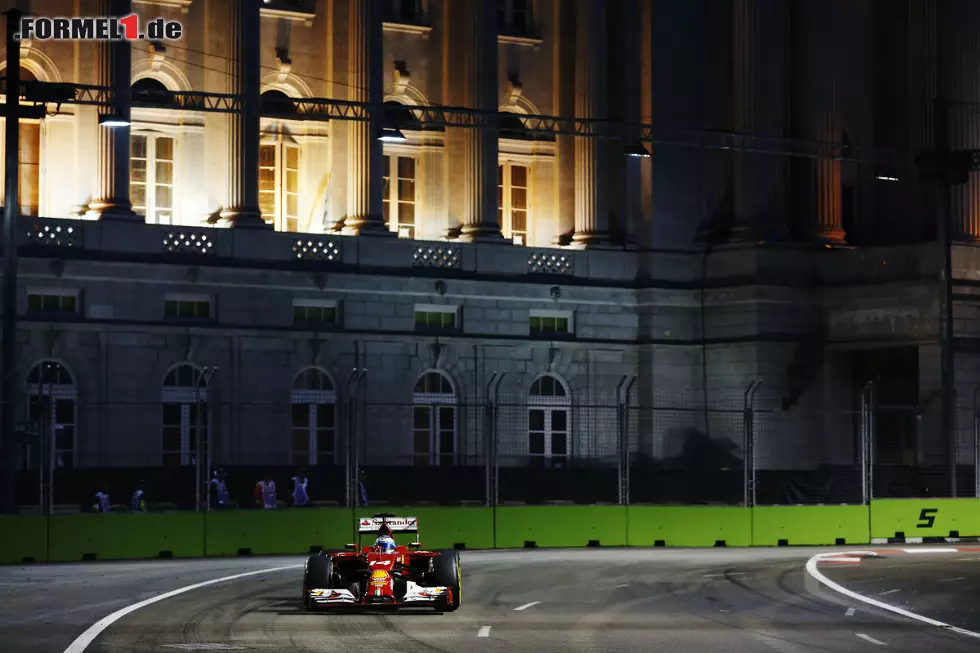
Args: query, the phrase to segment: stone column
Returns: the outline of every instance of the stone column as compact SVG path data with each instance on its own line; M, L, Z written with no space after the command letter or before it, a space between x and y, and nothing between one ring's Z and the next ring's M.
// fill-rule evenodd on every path
M807 2L794 7L794 17L792 45L794 51L792 57L796 65L793 77L796 82L795 92L799 138L825 143L841 143L842 127L839 114L838 75L842 68L838 55L841 38L837 27L843 23L837 9L837 2ZM845 235L842 227L841 162L830 150L823 157L811 161L798 159L790 163L797 171L806 173L806 189L801 188L800 201L794 205L792 213L802 215L801 235L807 240L829 244L844 243Z
M242 0L229 3L229 22L227 28L230 46L229 77L230 91L241 98L241 111L227 114L226 119L229 157L228 166L227 202L219 216L236 227L272 227L262 219L259 204L260 81L260 0Z
M88 207L88 217L94 219L132 218L137 217L132 208L129 189L130 163L130 127L104 127L99 125L97 139L97 186ZM100 86L111 88L113 103L98 108L99 120L111 116L128 122L131 114L131 46L128 40L96 42L96 83ZM99 13L103 16L124 16L132 13L132 0L100 0Z
M577 48L575 66L575 116L582 119L605 118L607 98L606 71L607 41L607 8L605 0L577 0L576 31ZM575 138L575 231L572 243L579 247L591 247L608 243L609 237L608 229L609 211L607 187L603 182L605 143L594 135Z
M466 175L465 200L463 208L463 222L459 239L464 242L485 241L504 242L498 218L497 183L497 170L499 163L498 131L495 124L478 129L465 129L464 144ZM464 82L467 88L466 107L497 113L500 101L498 73L497 3L492 0L469 0L467 18L471 37L468 55L470 66L469 76Z
M371 104L373 118L369 121L350 121L348 126L347 175L347 214L344 222L343 233L351 235L395 235L384 225L382 184L383 147L379 137L383 123L374 107L381 108L383 104L383 61L382 4L371 0L349 0L348 45L348 88L350 101Z
M784 0L733 0L734 130L746 134L779 138L786 138L785 96L787 80L787 40L789 3ZM785 233L787 162L785 157L736 151L734 163L734 221L732 239L746 241L783 237ZM748 149L759 146L750 140L747 144Z
M947 143L950 150L969 149L980 149L980 75L977 71L980 64L980 2L969 0L948 0L940 4L940 37L941 49L939 70L940 80L940 95L948 100L948 122ZM954 187L952 191L952 226L951 235L954 240L974 242L980 240L980 174L971 171L967 184Z

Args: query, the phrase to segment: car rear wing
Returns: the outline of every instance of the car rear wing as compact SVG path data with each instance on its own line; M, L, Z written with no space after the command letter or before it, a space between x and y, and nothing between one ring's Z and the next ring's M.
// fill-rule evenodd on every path
M371 517L363 517L358 520L358 534L371 533L377 533L383 525L387 525L392 533L419 533L417 517L399 517L384 515L376 515Z

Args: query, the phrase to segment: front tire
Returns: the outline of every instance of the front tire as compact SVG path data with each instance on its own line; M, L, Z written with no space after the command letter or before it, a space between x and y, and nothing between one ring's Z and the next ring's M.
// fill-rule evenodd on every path
M446 601L437 609L447 612L455 611L460 607L462 600L462 587L460 557L458 551L451 549L437 551L439 554L433 561L432 581L435 586L444 586L448 588L451 594L451 598L447 597Z
M332 588L332 579L334 571L332 558L328 556L318 555L309 558L304 576L303 591L303 601L305 609L312 611L316 608L316 604L311 599L308 592L313 589L328 589Z

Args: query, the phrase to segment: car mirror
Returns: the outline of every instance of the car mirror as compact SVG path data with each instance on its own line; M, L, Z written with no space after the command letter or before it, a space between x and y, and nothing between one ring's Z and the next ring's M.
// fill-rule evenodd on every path
M414 549L420 549L422 545L421 542L412 542L408 544L408 547Z
M353 543L349 543L345 545L345 549L350 550L355 550L357 549L357 545Z

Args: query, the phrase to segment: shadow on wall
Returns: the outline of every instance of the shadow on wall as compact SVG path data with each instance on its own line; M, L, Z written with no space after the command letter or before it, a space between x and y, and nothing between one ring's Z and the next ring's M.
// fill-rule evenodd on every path
M711 438L695 427L673 427L665 430L663 435L664 451L669 455L656 461L658 467L670 469L709 470L741 469L741 460L738 454L740 447L728 438Z

